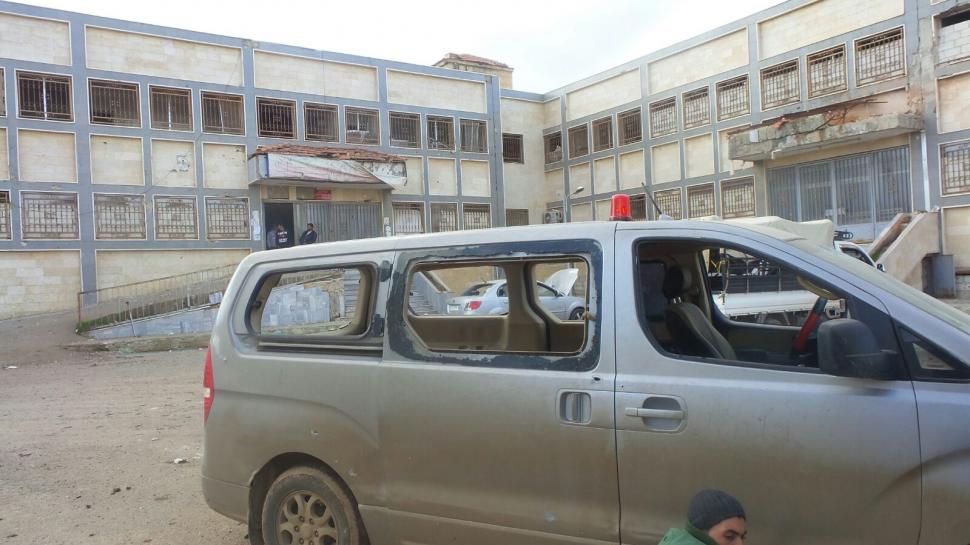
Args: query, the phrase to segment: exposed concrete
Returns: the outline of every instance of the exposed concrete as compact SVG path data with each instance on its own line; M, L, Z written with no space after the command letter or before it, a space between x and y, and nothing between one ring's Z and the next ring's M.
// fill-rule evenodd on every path
M907 226L879 258L878 263L885 266L887 273L917 289L923 290L922 261L926 255L940 252L939 212L927 212L914 215Z
M156 316L150 318L121 323L110 326L89 331L87 335L94 339L103 340L123 338L194 334L211 332L218 309L218 304L206 307Z

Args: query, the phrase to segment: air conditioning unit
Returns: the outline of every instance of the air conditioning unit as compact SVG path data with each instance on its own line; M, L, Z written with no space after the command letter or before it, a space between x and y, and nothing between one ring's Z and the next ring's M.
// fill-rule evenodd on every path
M547 224L556 223L563 223L563 215L561 211L556 209L552 209L546 211L543 216L543 223Z

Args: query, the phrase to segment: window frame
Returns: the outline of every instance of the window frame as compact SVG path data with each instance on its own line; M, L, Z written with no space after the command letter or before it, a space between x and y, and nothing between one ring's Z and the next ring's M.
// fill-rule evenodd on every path
M543 135L543 140L544 162L545 165L554 164L562 161L564 157L562 145L562 130L548 133ZM558 150L558 157L556 156L557 152L554 148L551 152L549 146L558 138L559 143Z
M456 149L455 126L455 118L450 116L443 116L427 115L426 127L427 131L426 137L427 145L427 149L432 150L454 151ZM440 124L448 125L448 141L444 144L437 140L432 143L432 133L438 134L437 126ZM437 129L432 131L432 123Z
M759 70L759 78L761 90L761 107L762 111L766 111L783 107L788 105L797 103L801 101L801 63L799 57L776 63L770 66L765 67ZM770 103L767 101L768 91L766 84L766 74L770 77L776 77L784 72L793 72L795 75L795 94L779 100Z
M692 129L709 125L711 124L710 91L708 86L705 86L682 93L681 98L681 102L684 130ZM693 103L703 96L703 108L699 111L703 111L703 118L692 119L690 114L696 114L697 110L689 108Z
M584 123L576 125L567 128L568 152L568 158L571 159L588 156L590 154L589 123ZM582 143L583 145L582 152L577 149L579 146L574 146L574 134L579 135L581 132L583 135ZM576 136L576 143L580 142L580 137Z
M80 211L79 207L80 201L78 192L63 191L25 190L19 190L20 209L20 232L22 241L49 241L51 240L60 241L81 240ZM72 196L74 209L73 211L74 229L72 237L62 237L28 236L28 223L27 218L28 208L26 204L29 199L37 195L47 195ZM65 203L68 199L64 198Z
M524 134L504 133L502 134L503 152L503 162L506 163L525 164L524 149ZM509 154L510 146L506 145L507 140L517 141L517 149L519 153L517 156Z
M425 203L422 201L392 201L392 223L395 235L408 234L422 234L428 232L428 228L425 218ZM398 232L398 210L418 210L421 222L421 230L418 232Z
M152 199L152 209L154 228L153 236L154 240L171 241L200 240L201 230L197 195L160 194L155 194ZM172 199L182 199L186 201L190 199L194 202L194 225L195 227L194 236L190 237L172 236L167 236L159 237L159 230L160 224L159 217L159 199L165 200Z
M715 84L715 97L716 117L718 121L723 121L751 114L751 105L750 78L748 74L744 74L739 76L720 81ZM743 110L731 110L727 113L724 113L721 98L726 89L733 90L735 87L744 89L745 100ZM744 85L736 85L742 83Z
M632 109L617 113L616 117L617 119L618 147L629 145L642 142L644 133L643 124L642 108L638 106ZM624 134L625 120L634 116L635 115L638 121L635 126L638 128L637 135L631 138Z
M649 122L650 138L657 138L678 133L678 128L677 96L671 96L666 98L651 102L648 106L648 118ZM668 127L659 129L655 127L654 119L654 115L657 114L658 121L662 117L662 113L669 109L673 119L672 124Z
M218 196L208 195L204 197L205 224L206 240L214 241L231 240L251 240L252 235L249 220L252 211L249 198L246 196L234 196L222 195ZM220 201L226 203L230 201L235 201L234 204L245 210L245 228L238 232L238 236L227 235L223 230L215 233L209 228L212 224L212 214L210 214L210 203L218 204Z
M136 82L95 78L87 78L88 91L89 121L92 125L112 126L138 128L142 128L141 107L140 99L141 93L141 85ZM134 117L128 118L115 118L115 121L109 121L109 116L96 116L100 120L96 120L95 109L95 88L102 90L112 89L124 93L134 93Z
M893 28L884 30L865 36L860 37L853 40L853 57L855 68L855 83L856 87L861 87L884 81L905 77L908 73L908 65L906 61L906 35L904 26L898 26ZM894 75L886 75L870 76L863 79L861 72L862 66L859 61L859 42L877 39L883 36L887 36L893 33L899 33L901 56L901 72Z
M149 125L151 129L158 130L176 131L185 132L193 132L195 116L193 110L193 93L191 88L183 88L163 86L148 84L149 93ZM154 99L156 89L163 94L168 94L172 96L185 96L188 100L188 121L187 128L180 128L185 125L179 125L179 129L175 127L176 123L171 123L172 126L168 127L157 125L155 115L156 111Z
M487 229L492 227L492 208L490 203L474 203L464 202L461 207L461 230L472 230ZM484 226L468 227L468 222L467 220L469 212L484 214L488 224Z
M147 240L148 236L147 221L147 200L143 193L117 193L95 192L92 195L94 222L95 240ZM99 227L101 214L99 208L99 198L120 198L118 197L139 201L141 209L141 237L114 236L110 233L106 235L99 232Z
M371 108L365 108L344 106L344 121L343 126L344 138L344 142L348 144L379 146L381 145L381 127L380 110ZM376 137L352 139L348 136L351 131L349 121L349 116L353 115L357 116L354 132L360 133L360 115L366 114L375 120L375 125L372 130L367 131L367 134L375 133Z
M0 190L0 211L5 212L0 215L0 240L13 240L13 226L12 222L14 210L12 199L12 192L8 189Z
M340 117L339 106L337 105L307 101L303 101L304 119L303 118L304 129L304 139L308 141L339 142L340 136ZM332 136L310 131L310 114L311 110L315 112L330 112L333 116L333 124L334 132Z
M460 151L464 153L480 153L484 154L488 153L489 144L488 143L488 124L486 120L471 119L459 118L459 133L458 138ZM470 124L474 123L479 132L478 136L481 140L481 147L474 149L465 146L465 139L466 123Z
M816 98L845 91L848 87L847 69L848 61L845 44L841 44L828 48L806 55L806 66L808 90L808 98ZM834 87L829 87L817 90L813 83L816 80L813 77L813 66L830 57L837 55L841 53L841 85Z
M0 67L0 118L8 116L7 115L6 83L5 79L6 71L4 67Z
M246 103L244 95L214 91L200 90L200 100L202 132L208 134L221 134L239 136L246 136ZM239 105L241 126L238 130L234 128L229 130L225 130L225 124L221 124L222 130L213 130L214 125L207 125L206 118L206 99L213 100L217 100L220 107L220 111L222 111L222 104L229 102Z
M613 134L613 117L610 115L594 120L590 123L591 129L591 141L592 139L591 153L612 149L615 144ZM607 128L607 142L598 142L602 127L604 124Z
M73 92L74 88L73 81L73 76L59 73L30 71L31 70L15 70L15 80L17 87L17 118L22 119L28 119L69 123L75 123L75 100ZM59 82L68 84L67 91L69 98L67 105L69 110L65 118L51 118L45 103L44 116L24 115L23 110L24 100L21 94L21 76L35 76L61 78L66 81ZM57 113L56 115L66 115Z
M297 100L282 99L269 97L257 96L255 100L257 131L257 138L284 139L296 139L298 134L297 105ZM269 108L281 108L289 111L289 123L290 129L289 133L268 128L264 128L263 123L264 107ZM273 115L269 111L267 115Z
M941 348L923 336L896 322L896 329L902 349L902 355L913 381L926 382L957 383L970 383L970 369L947 351ZM923 349L944 361L953 368L953 372L942 370L930 370L921 366L914 348L914 344L921 344ZM953 364L953 360L957 361Z

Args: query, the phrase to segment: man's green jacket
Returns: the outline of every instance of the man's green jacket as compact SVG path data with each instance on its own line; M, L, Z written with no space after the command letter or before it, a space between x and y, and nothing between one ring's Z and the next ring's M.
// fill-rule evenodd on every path
M715 541L703 531L696 528L689 524L687 524L686 528L682 529L678 528L670 529L661 541L659 545L717 545Z

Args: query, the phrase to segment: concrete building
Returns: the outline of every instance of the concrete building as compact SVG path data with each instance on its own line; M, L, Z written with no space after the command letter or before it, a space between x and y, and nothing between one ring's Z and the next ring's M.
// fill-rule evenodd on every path
M792 0L545 94L512 90L510 68L485 58L451 54L430 67L141 24L0 1L0 278L0 318L76 307L77 293L235 263L249 252L263 249L267 226L284 222L297 237L304 221L315 217L324 240L553 221L606 219L612 194L633 194L636 215L653 218L645 191L672 217L779 215L802 221L825 217L869 240L899 213L940 208L938 233L943 252L954 254L958 271L970 274L970 11L957 0ZM372 176L376 179L298 177L324 169ZM275 156L297 170L259 170ZM364 155L340 155L348 147Z

